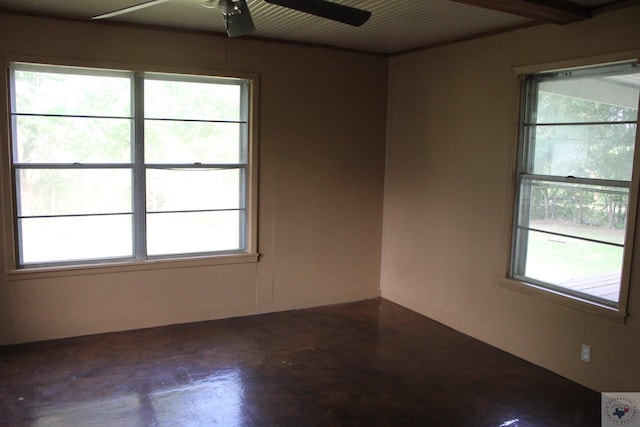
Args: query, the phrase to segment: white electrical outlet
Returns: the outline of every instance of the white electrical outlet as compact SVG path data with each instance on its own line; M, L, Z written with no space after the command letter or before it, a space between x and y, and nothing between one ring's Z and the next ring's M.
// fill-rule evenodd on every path
M590 346L586 344L582 344L581 349L581 355L580 357L581 361L586 362L590 362L591 356L591 346Z

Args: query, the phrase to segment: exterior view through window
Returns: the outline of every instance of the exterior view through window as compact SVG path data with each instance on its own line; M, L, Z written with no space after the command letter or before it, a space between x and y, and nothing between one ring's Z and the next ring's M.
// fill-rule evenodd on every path
M619 306L625 247L632 239L628 232L629 215L640 89L640 68L632 64L619 64L609 66L535 75L526 78L512 267L512 277L557 292L614 308Z
M247 249L247 201L249 80L103 70L13 63L11 67L12 168L14 191L17 263L19 267L190 255L243 252Z

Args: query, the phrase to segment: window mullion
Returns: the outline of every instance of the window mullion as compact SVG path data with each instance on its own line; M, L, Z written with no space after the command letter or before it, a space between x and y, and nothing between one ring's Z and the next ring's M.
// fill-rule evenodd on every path
M134 255L137 260L144 260L146 256L146 181L144 151L144 77L143 73L135 73L133 80L133 85L132 102L134 122L133 127L133 145L132 149L133 163L133 205Z

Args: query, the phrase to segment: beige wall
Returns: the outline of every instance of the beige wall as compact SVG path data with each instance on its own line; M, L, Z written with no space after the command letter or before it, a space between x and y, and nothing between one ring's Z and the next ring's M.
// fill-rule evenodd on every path
M542 26L391 58L389 68L389 109L381 281L382 295L456 329L598 390L640 390L640 247L636 251L627 325L620 324L500 286L500 280L508 271L514 164L517 126L518 82L512 67L587 57L640 48L640 6L565 26ZM579 361L581 343L592 345L592 362L587 364Z
M259 42L208 35L0 14L0 53L7 59L40 60L78 64L186 71L232 71L258 74L260 79L259 110L259 262L218 265L185 264L177 268L107 271L95 274L58 275L22 278L6 274L12 265L5 252L0 273L0 344L46 339L336 303L379 296L379 282L386 113L387 59L383 57L277 43ZM0 121L3 163L3 206L2 251L10 247L6 177L7 135L5 118ZM6 91L3 83L0 90L2 117L6 117Z

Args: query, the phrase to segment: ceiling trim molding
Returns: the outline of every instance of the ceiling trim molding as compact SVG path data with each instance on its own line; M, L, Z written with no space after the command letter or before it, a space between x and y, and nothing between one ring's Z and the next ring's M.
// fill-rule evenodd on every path
M594 16L605 13L610 12L628 7L640 5L640 0L619 0L612 3L608 3L608 4L591 9L592 16Z
M493 36L541 25L539 22L529 22L527 23L519 24L494 30L491 30L469 35L470 36L459 37L425 45L388 54L389 57L394 57L428 50L436 48L487 37Z

